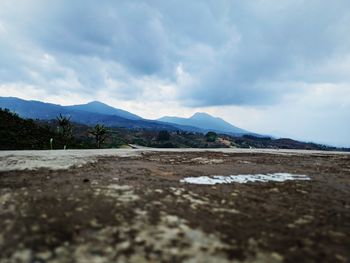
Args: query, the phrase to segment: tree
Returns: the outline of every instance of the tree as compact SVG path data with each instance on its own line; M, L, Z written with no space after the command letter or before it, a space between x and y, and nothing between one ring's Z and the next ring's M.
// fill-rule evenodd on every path
M166 130L162 130L161 132L160 130L157 136L157 141L168 141L170 139L170 135L168 131Z
M72 139L73 135L72 131L72 127L71 120L70 122L71 117L62 116L62 114L60 114L57 118L58 123L59 127L58 126L58 131L62 136L64 140L64 149L68 148L67 147L68 141L69 143Z
M94 129L90 131L90 135L91 133L95 138L96 142L96 146L98 149L100 148L102 144L105 140L107 138L108 132L107 128L103 125L97 124L94 128Z
M211 132L211 131L209 132L205 135L207 142L215 142L217 138L217 134L215 132Z
M57 136L57 133L51 130L49 126L45 125L41 122L37 122L30 119L24 119L13 113L8 110L0 110L0 150L42 150L51 148L50 141L53 137L58 145L64 145L62 136Z

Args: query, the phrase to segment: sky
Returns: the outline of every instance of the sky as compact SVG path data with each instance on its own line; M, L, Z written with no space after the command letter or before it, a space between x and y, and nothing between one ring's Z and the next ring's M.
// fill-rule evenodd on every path
M78 104L96 100L127 110L146 118L155 119L165 115L187 117L197 112L205 112L222 118L241 128L259 133L341 146L350 146L350 0L321 1L317 0L161 0L49 0L0 0L0 96L13 96L25 99L39 100L65 105Z

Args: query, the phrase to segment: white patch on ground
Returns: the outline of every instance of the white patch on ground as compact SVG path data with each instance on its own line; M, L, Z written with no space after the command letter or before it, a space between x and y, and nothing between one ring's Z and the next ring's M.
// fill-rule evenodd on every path
M295 228L301 225L303 225L311 223L314 219L315 218L311 215L305 215L301 217L293 222L294 223L288 224L289 229L290 228Z
M176 215L168 214L162 210L160 213L160 221L153 224L149 223L150 218L147 212L140 209L135 209L136 217L128 221L122 222L118 227L114 226L108 226L98 230L86 232L81 240L75 244L60 246L55 249L55 258L45 261L49 263L64 263L73 261L79 263L91 262L96 263L121 262L137 263L144 262L183 262L190 263L199 262L208 263L212 262L223 263L233 262L238 263L266 262L273 263L278 263L283 262L283 257L275 252L269 253L260 252L256 240L250 239L247 248L248 253L253 255L243 261L228 259L227 251L232 248L232 245L225 244L217 233L207 233L198 228L192 228L187 220ZM117 235L119 241L114 240Z
M226 184L235 183L242 183L240 184L251 182L282 182L290 180L311 180L309 176L303 175L292 174L286 173L275 173L271 174L257 174L237 175L233 175L225 176L217 175L210 177L206 176L196 177L187 177L179 181L185 183L204 185Z
M117 199L118 201L123 202L131 202L139 200L139 196L134 193L131 186L126 185L122 185L112 184L105 187L97 187L94 194L97 195L102 195L112 197Z
M170 189L173 193L176 196L181 198L175 199L171 196L169 201L170 201L178 203L186 203L188 202L191 208L195 210L200 209L207 209L209 206L211 211L221 214L226 213L234 214L238 214L242 213L231 206L235 205L231 202L226 204L226 200L214 201L209 199L209 198L202 196L190 191L187 191L183 188L177 188L171 187ZM222 207L225 203L226 207Z
M28 249L23 249L25 250L19 250L13 253L12 258L11 256L11 261L9 260L8 262L16 262L20 263L31 262L32 255L32 251Z
M13 197L14 199L13 194L9 193L3 193L5 194L0 193L0 215L2 215L8 213L14 213L16 210L16 206L15 208Z
M12 198L10 193L6 193L1 195L0 196L0 206L3 206L4 205L12 199L10 198Z
M198 229L191 228L186 220L175 215L169 215L162 211L161 214L161 221L154 225L143 223L148 221L148 215L141 212L137 219L136 228L140 230L134 242L134 249L136 253L130 257L129 262L161 262L180 261L178 260L174 260L174 257L178 259L183 258L183 262L230 262L226 257L224 251L230 247L223 243L218 236L213 233L212 234L208 234ZM150 253L149 257L150 257L149 261L145 261L144 247L148 247L152 248L152 252L162 251L162 254ZM180 244L174 247L174 241L176 241Z
M196 157L198 158L194 158L189 161L192 162L200 164L220 164L224 162L224 160L220 159L210 159L202 157Z

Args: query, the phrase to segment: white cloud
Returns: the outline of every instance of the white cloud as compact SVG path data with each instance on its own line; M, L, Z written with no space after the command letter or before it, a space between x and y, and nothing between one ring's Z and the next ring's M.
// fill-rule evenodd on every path
M4 24L0 21L0 34L8 33L7 32L7 31Z

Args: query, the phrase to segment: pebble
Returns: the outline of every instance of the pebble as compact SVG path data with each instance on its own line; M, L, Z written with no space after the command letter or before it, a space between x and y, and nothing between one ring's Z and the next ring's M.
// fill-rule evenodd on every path
M336 254L335 257L338 261L343 262L348 262L347 258L339 254Z
M129 249L131 245L129 241L125 241L117 245L118 250L123 251L127 250Z
M32 252L28 249L23 249L25 250L16 251L12 256L12 257L14 260L14 262L30 262L32 256Z
M90 221L90 226L97 228L102 226L102 225L98 223L97 219L94 219Z
M49 260L51 258L52 254L50 251L44 251L42 252L36 253L36 257L37 257L44 260Z
M44 219L48 218L47 217L47 214L41 214L41 216L40 217Z
M282 262L284 259L284 257L276 252L272 252L274 253L271 253L271 257L277 261L278 261Z
M35 232L39 231L40 228L39 225L33 225L31 228L32 231Z

